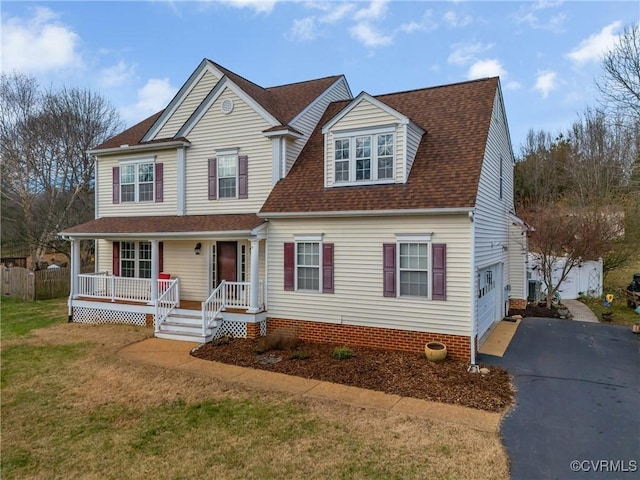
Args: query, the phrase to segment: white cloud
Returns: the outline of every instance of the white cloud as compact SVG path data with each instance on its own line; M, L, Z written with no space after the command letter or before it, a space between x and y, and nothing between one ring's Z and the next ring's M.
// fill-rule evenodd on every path
M480 60L475 62L469 69L467 76L470 79L500 76L505 76L507 72L506 71L499 60L495 59L489 59L485 60Z
M162 79L149 79L145 85L137 91L137 100L135 104L121 109L121 113L127 122L136 123L161 110L166 107L177 91L177 88L171 86L168 78Z
M469 25L473 20L472 16L466 15L461 15L449 9L443 16L444 21L448 24L453 27L463 27Z
M330 2L330 7L325 10L327 13L319 17L318 20L323 23L335 23L341 20L345 17L355 9L355 5L348 3L340 3Z
M515 20L517 24L526 24L535 29L552 31L558 33L564 31L564 23L566 19L566 15L562 13L549 14L544 10L557 9L564 3L561 1L539 1L539 2L527 4L521 6L519 12L514 15ZM540 18L546 15L548 15L548 18Z
M315 39L317 35L317 31L315 25L315 17L306 17L301 19L294 19L293 24L286 37L289 40L294 40L309 41Z
M378 28L374 28L367 22L361 22L351 27L350 32L353 37L368 47L374 47L390 45L393 41L393 36L389 35L385 35L380 32Z
M539 90L542 94L543 98L547 97L551 91L557 88L557 73L552 71L541 71L536 76L536 82L534 86L534 90Z
M427 10L419 21L412 20L411 22L403 24L399 27L399 30L405 33L411 34L417 31L429 31L437 28L437 23L433 19L433 14L431 10Z
M509 90L518 90L523 87L522 86L520 82L514 81L510 81L509 83L508 81L505 88Z
M41 73L81 65L81 59L78 50L79 36L67 27L57 21L58 15L48 8L37 7L33 10L34 16L29 19L10 18L2 21L0 41L0 64L4 72L14 70L26 73Z
M477 58L479 54L483 53L489 50L493 47L493 44L483 44L479 42L474 43L456 43L451 46L452 52L447 59L448 63L458 65L463 65L469 63Z
M107 88L111 88L123 85L125 83L135 75L135 66L132 64L128 64L121 60L118 64L102 69L98 79L100 86Z
M355 15L355 20L377 20L382 19L386 16L387 6L388 0L373 0L367 8L363 8L358 10Z
M613 47L618 37L614 33L622 26L622 22L616 21L604 27L599 33L593 35L579 43L581 44L566 55L572 61L580 65L593 61L600 61L601 55Z
M271 13L277 4L277 0L224 0L223 4L224 3L230 6L237 8L247 8L255 10L256 13L263 13L267 14Z

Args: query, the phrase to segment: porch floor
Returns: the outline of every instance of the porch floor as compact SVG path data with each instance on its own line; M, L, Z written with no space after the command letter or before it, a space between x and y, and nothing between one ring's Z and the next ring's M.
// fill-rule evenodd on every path
M115 304L132 305L147 305L147 303L143 301L137 301L117 300L114 302L108 298L99 298L78 296L76 300L81 300L94 302ZM200 312L202 308L202 301L194 300L186 300L180 299L180 310L191 310ZM241 308L227 308L223 311L230 313L247 313L247 309Z

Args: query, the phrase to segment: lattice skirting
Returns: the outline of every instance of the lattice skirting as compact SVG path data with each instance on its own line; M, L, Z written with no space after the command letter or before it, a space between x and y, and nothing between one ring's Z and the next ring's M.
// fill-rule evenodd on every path
M260 336L266 336L267 334L267 321L266 319L260 322L259 321L259 326Z
M81 307L73 307L73 322L77 323L94 324L131 324L139 326L146 326L146 317L145 313L124 311L115 311L95 308Z
M219 338L225 336L229 336L235 338L247 338L247 325L245 322L231 321L223 321L222 324L213 338Z

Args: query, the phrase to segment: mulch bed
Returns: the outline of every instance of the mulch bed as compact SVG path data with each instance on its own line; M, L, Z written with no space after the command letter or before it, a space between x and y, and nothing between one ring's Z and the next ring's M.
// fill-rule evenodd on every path
M308 342L301 342L288 348L271 349L263 353L255 353L259 340L235 339L225 339L225 341L205 344L192 352L193 356L202 359L275 372L380 391L388 393L498 412L503 410L513 402L513 391L508 372L490 365L488 374L472 373L467 372L468 364L449 359L439 363L429 362L423 354L355 347L351 348L354 354L352 358L341 360L331 358L335 346ZM304 359L291 358L295 355L308 357Z
M526 309L509 309L509 316L520 315L524 318L526 317L543 318L560 318L557 309L551 308L547 308L545 303L540 303L536 304L528 304Z

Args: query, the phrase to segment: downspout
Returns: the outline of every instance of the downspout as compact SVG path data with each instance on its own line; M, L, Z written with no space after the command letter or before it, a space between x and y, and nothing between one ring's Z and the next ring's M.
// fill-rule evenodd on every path
M470 211L468 215L471 223L471 257L470 261L471 281L471 317L470 352L470 364L468 368L468 372L475 373L479 373L479 368L476 364L475 335L477 319L477 311L476 280L477 280L475 260L476 241L475 232L474 211Z

